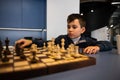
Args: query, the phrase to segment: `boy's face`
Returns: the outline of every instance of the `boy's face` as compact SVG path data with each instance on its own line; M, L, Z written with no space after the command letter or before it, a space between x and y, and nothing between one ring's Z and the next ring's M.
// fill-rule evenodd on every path
M75 19L75 20L69 23L68 22L67 28L67 32L69 37L73 39L74 38L80 37L82 33L86 32L85 31L85 27L81 27L81 26L78 19Z

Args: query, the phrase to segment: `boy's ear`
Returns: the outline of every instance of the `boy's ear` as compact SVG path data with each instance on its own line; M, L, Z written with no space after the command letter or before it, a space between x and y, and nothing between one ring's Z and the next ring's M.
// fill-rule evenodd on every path
M82 27L82 32L83 34L86 30L86 28L84 27Z

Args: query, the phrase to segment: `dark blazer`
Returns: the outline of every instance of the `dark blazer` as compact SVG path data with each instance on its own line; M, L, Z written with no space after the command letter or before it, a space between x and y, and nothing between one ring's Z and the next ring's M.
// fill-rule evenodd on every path
M112 50L113 46L112 45L109 41L97 41L96 39L88 37L86 37L82 35L77 44L75 44L81 48L84 48L88 46L99 46L100 47L100 51L105 51ZM61 39L64 38L65 40L65 46L63 47L68 48L68 47L72 42L74 44L72 40L70 40L72 39L67 36L69 35L62 35L58 36L55 40L55 44L59 44L61 48ZM35 41L34 39L33 43L37 44L39 47L43 46L43 42L45 41Z

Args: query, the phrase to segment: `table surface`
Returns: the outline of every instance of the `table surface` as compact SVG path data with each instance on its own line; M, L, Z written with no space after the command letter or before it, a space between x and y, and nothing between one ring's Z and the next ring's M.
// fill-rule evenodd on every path
M120 80L120 54L117 54L117 52L114 48L112 51L100 52L96 54L95 54L88 55L96 58L96 65L94 65L78 69L66 71L65 72L61 72L53 74L43 76L27 79L28 80Z

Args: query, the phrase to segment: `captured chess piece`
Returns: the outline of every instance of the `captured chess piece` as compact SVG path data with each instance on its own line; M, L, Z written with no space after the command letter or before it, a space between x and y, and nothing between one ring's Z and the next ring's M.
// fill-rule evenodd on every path
M5 51L7 55L10 55L11 53L9 49L9 42L10 42L8 38L8 36L5 41L6 49L6 51Z

